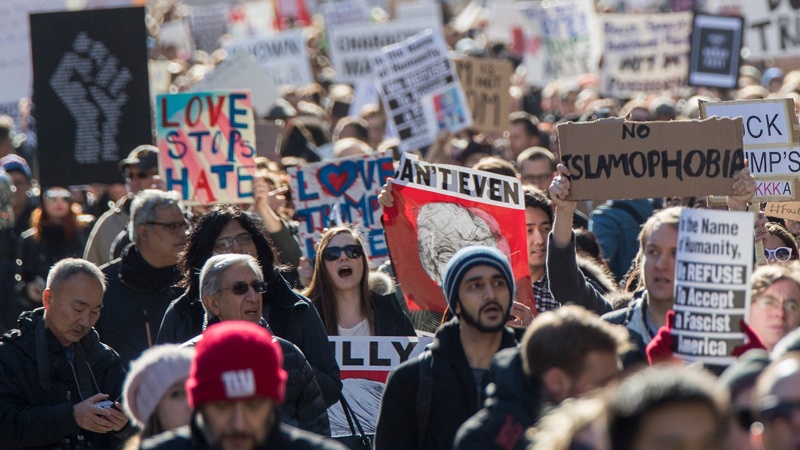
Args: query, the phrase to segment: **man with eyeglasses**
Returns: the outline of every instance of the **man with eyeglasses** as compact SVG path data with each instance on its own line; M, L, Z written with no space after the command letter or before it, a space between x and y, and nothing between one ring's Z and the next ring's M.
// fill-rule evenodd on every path
M800 352L789 352L772 362L759 377L756 384L752 408L757 422L751 428L751 437L755 448L767 450L795 450L800 448Z
M267 283L257 260L252 255L232 253L213 256L204 265L200 274L200 294L205 313L204 330L216 323L233 320L250 322L262 326L272 334L266 321L262 316L263 304L261 295L267 291ZM330 436L330 427L324 399L313 370L306 360L302 352L292 343L275 335L273 339L279 343L284 356L282 367L289 375L285 397L282 406L281 420L296 427L319 434ZM194 346L203 339L202 333L182 345Z
M90 235L84 250L84 258L98 265L104 264L112 260L111 247L118 235L125 230L128 223L133 196L144 190L154 186L155 178L158 174L157 147L150 145L140 145L130 152L128 157L119 162L119 168L125 178L128 195L119 200L115 206L99 217Z
M132 202L129 229L131 244L124 249L121 257L101 267L110 282L105 295L104 313L96 326L102 340L118 352L125 365L155 344L158 331L165 312L171 301L178 297L182 290L175 286L183 275L177 267L178 257L186 242L188 225L182 211L179 194L173 191L169 192L150 189L138 193Z

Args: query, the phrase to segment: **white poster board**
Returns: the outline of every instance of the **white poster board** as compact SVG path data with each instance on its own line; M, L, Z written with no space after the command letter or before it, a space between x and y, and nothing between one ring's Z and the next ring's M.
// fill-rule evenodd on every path
M267 36L237 39L225 47L229 54L248 53L259 65L266 75L270 77L276 86L289 85L299 85L312 84L314 80L309 61L307 48L302 29L293 29L271 36Z

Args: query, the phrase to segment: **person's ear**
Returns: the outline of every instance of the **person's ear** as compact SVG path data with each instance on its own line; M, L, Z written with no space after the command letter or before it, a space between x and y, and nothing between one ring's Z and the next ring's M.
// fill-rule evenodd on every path
M139 239L146 238L149 236L149 229L147 225L148 224L141 224L139 225L138 226L138 233Z
M51 289L48 288L43 291L43 304L45 311L48 311L51 307L51 301L52 293Z
M219 317L219 306L215 295L207 295L202 297L202 303L205 305L206 309L210 311L214 316Z
M553 367L545 371L542 376L542 380L548 399L555 403L559 403L565 399L568 398L571 386L571 380L567 373L562 369L557 367Z

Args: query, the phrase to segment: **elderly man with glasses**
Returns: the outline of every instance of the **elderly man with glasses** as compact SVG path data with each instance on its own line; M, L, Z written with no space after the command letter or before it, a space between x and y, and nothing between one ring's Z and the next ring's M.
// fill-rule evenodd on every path
M178 256L185 246L188 226L182 211L179 195L175 192L168 192L157 190L144 190L135 197L132 204L129 231L131 242L123 251L121 257L101 267L110 282L104 298L104 313L96 326L102 340L117 351L126 365L155 343L159 327L170 302L179 296L182 290L175 286L182 276L177 266Z

